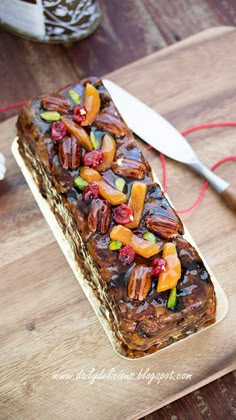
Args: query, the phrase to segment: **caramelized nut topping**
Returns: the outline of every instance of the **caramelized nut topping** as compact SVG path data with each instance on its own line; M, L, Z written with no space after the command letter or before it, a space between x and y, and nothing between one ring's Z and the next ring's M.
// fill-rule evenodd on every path
M121 118L116 110L113 106L111 106L104 108L97 116L95 122L96 126L102 130L107 131L117 136L123 136L129 132L129 130L127 126L123 120Z
M93 200L90 210L88 218L88 224L90 231L94 233L99 231L103 234L107 233L110 227L111 221L111 205L106 200L102 200L98 198L97 198Z
M67 99L60 95L53 94L49 94L41 97L41 103L42 107L46 110L53 111L55 111L67 114L69 113L70 106L70 102Z
M81 153L82 153L80 144L78 139L74 136L70 137L64 137L64 138L59 145L59 159L61 164L64 169L69 169L74 170L78 168L80 164L81 158Z
M113 162L111 165L112 170L118 175L125 177L128 177L136 179L143 179L145 175L146 169L145 165L140 161L132 160L133 159L120 158Z
M146 227L151 231L157 235L165 239L168 239L177 237L179 233L182 233L182 224L177 222L177 221L171 219L160 215L154 214L147 216L146 221Z
M151 287L151 268L144 265L137 265L132 272L128 283L128 298L131 299L135 299L141 301L142 301L146 298Z

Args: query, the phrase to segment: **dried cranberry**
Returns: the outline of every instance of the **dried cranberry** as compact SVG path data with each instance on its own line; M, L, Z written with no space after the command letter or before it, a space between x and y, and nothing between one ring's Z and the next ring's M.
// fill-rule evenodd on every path
M56 122L53 122L51 128L51 134L52 138L56 141L59 141L63 139L67 133L67 130L65 125L64 122L60 121Z
M118 254L119 259L122 263L123 264L129 265L133 262L135 257L135 252L131 245L127 245L123 247L122 247L120 251L119 252L119 256Z
M133 221L134 212L132 208L125 204L122 204L120 205L114 209L114 214L113 216L116 223L121 224L126 224L131 222L132 221Z
M73 113L74 113L73 118L74 121L78 123L79 123L85 120L86 118L87 111L84 105L79 105L75 107Z
M90 184L84 189L83 194L83 198L84 200L89 202L93 199L98 197L99 193L98 186L95 184Z
M103 161L104 155L102 151L100 150L93 150L93 151L86 153L83 158L83 162L85 166L89 166L90 167L95 168L100 165Z
M162 273L161 272L165 271L166 264L166 260L164 258L160 258L156 257L152 262L152 275L157 277L158 276Z

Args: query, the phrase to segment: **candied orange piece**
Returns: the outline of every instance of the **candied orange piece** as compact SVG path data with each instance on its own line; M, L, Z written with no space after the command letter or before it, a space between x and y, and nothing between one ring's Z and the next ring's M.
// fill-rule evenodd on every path
M158 292L162 292L173 288L176 287L177 283L181 276L181 264L177 253L176 246L174 243L168 242L164 244L163 253L163 258L165 258L166 262L167 262L165 271L164 271L160 274L158 279L157 290Z
M91 183L96 182L104 180L103 179L99 172L89 167L85 166L80 169L80 176L88 182Z
M107 183L104 181L100 181L96 184L98 184L98 187L100 195L113 205L118 205L127 202L127 196L121 192L118 191L112 187Z
M69 133L74 135L80 142L82 147L83 147L88 151L94 150L93 149L93 148L90 137L89 136L85 130L79 125L77 124L73 121L61 116L61 120L65 125Z
M82 167L80 171L80 176L85 180L90 183L94 183L94 182L98 185L99 193L99 194L111 204L114 205L118 205L127 202L127 196L121 192L120 192L111 186L104 180L103 179L99 172L91 168L87 167Z
M133 228L137 228L138 227L141 220L143 211L144 205L147 189L147 185L143 183L137 181L133 183L129 200L128 205L132 208L134 212L134 216L133 221L125 225L127 227L131 229Z
M82 126L86 126L92 123L95 119L100 109L100 103L101 105L100 96L98 90L92 85L89 83L87 83L85 89L85 94L84 105L87 111L86 115L86 119L80 123Z
M114 227L110 233L110 236L112 240L119 240L124 245L131 245L131 244L133 233L132 231L128 229L121 225L118 225ZM120 239L117 239L118 238Z
M105 134L103 138L101 150L102 150L104 156L103 161L96 169L99 171L104 171L110 168L111 167L111 163L113 162L116 150L116 142L112 136L108 134Z
M121 225L119 225L114 227L110 233L110 238L113 240L117 240L121 241L123 245L131 245L136 253L140 255L145 258L149 258L154 255L158 253L160 251L160 247L159 245L143 239L133 234L133 232L129 229Z

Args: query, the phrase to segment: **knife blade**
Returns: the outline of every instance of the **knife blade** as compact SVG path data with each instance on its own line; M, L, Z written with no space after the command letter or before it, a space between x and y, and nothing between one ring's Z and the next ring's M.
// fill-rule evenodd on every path
M197 157L188 143L183 137L168 121L144 103L114 83L109 80L103 80L103 83L109 92L116 106L129 128L142 139L147 143L159 151L175 160L188 164L197 162Z
M107 79L101 80L111 96L111 97L122 117L132 131L148 144L160 152L175 160L185 164L198 174L207 179L212 186L222 197L227 205L231 208L236 209L236 189L220 177L215 174L206 166L201 162L189 144L181 134L164 118L140 100L113 82Z

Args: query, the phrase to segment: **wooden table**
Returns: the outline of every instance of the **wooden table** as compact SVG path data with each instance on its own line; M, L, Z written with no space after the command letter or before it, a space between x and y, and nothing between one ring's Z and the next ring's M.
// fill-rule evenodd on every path
M0 106L23 100L63 85L87 74L104 74L177 41L209 27L221 25L234 25L236 21L236 8L233 0L199 0L195 2L191 0L168 1L140 0L134 1L128 0L124 2L103 0L103 23L96 33L86 40L68 47L42 45L23 40L1 30L0 45L0 76L1 98ZM179 419L224 418L231 419L235 418L235 374L231 373L207 386L163 408L157 412L145 417L147 419ZM12 114L8 113L0 115L1 121Z

